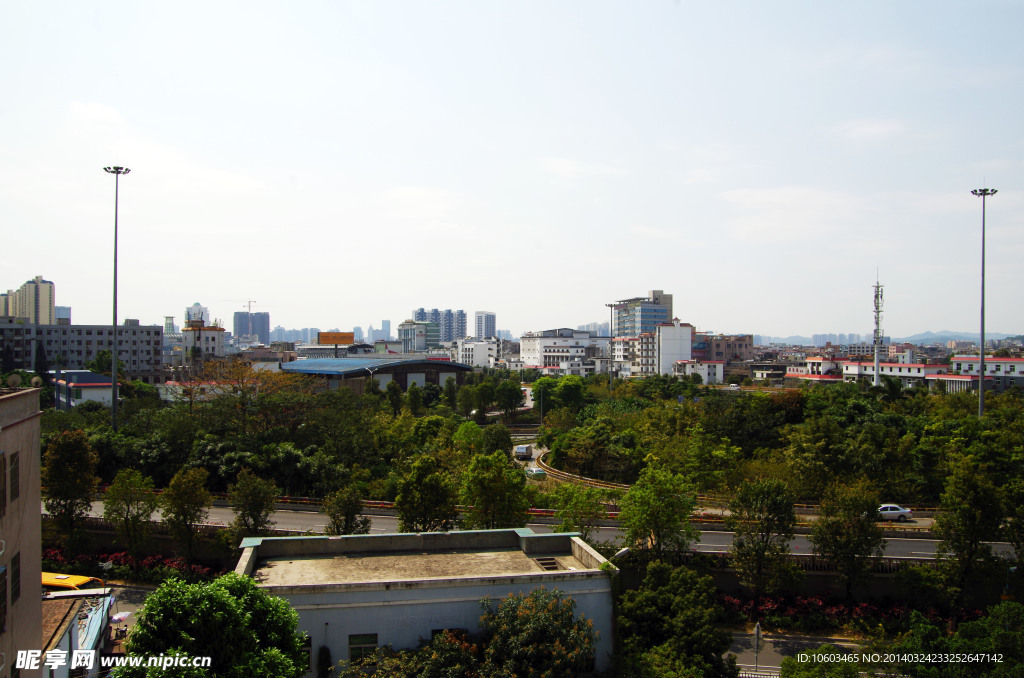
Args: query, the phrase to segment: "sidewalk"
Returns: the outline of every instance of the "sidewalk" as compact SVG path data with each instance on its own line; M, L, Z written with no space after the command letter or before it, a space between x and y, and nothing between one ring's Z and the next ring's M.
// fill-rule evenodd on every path
M793 634L762 633L762 645L756 656L757 675L778 675L782 660L786 657L792 657L800 653L810 653L825 643L847 651L854 651L862 645L847 638L835 638L823 636L809 636ZM737 663L741 668L741 675L751 676L755 674L754 633L735 631L729 652L737 655Z

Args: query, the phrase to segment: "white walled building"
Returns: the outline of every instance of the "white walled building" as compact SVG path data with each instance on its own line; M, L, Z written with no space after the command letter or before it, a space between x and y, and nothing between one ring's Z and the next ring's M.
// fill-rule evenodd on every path
M589 331L560 328L536 332L525 332L520 339L520 359L526 368L558 367L562 362L571 362L608 356L609 338L594 336Z
M673 365L678 361L691 360L694 327L688 323L681 323L677 318L670 322L657 325L655 329L655 347L657 372L662 375L673 375Z
M704 385L710 385L724 382L724 361L708 361L688 360L689 359L676 361L673 366L673 374L678 377L689 376L693 374L699 374Z
M898 363L886 362L879 364L879 375L883 377L888 376L898 379L904 388L910 388L927 384L926 377L946 372L948 368L944 365L929 365L917 363ZM873 362L850 362L842 363L843 381L855 382L861 379L866 379L873 382L875 373Z
M477 367L493 367L498 358L499 352L499 341L494 338L485 339L471 338L464 338L453 341L452 360Z
M986 388L993 388L997 391L1002 391L1014 386L1024 389L1024 358L997 358L986 354L985 361L985 368ZM952 374L972 376L976 381L980 373L980 359L978 355L954 355L950 360L949 370Z
M226 330L222 327L209 325L203 326L197 321L189 321L189 325L182 329L182 343L184 354L186 360L195 355L197 348L200 359L215 358L221 358L226 355L225 342L224 338Z
M397 649L413 648L437 631L454 628L478 633L482 599L489 598L495 607L508 594L525 594L537 588L557 589L576 603L576 613L590 619L598 635L594 666L599 672L608 669L613 645L611 576L600 568L607 561L574 533L536 534L528 528L514 529L436 533L264 538L244 538L236 573L254 577L265 593L285 599L299 615L299 629L309 634L312 648L328 647L333 661L356 658L388 644Z

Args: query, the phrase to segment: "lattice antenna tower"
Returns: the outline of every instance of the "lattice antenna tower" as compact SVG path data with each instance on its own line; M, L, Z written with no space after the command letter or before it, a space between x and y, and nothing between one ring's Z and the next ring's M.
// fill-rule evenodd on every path
M883 331L881 327L881 321L883 310L883 287L878 281L876 273L876 282L874 286L874 317L875 321L874 338L874 369L873 386L880 386L880 356L883 340Z

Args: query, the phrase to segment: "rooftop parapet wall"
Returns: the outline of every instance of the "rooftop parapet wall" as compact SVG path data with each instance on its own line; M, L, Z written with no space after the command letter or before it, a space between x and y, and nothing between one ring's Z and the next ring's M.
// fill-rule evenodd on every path
M564 553L575 555L574 533L537 534L528 528L513 529L371 535L292 537L265 537L245 538L240 545L244 552L236 571L249 570L244 574L250 574L253 567L251 560L287 556L305 556L368 553L448 551L517 548L529 556ZM247 556L251 548L253 555Z

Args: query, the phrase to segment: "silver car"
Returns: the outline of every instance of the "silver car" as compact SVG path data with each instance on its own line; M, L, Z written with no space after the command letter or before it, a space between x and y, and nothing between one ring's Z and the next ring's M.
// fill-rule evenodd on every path
M881 504L878 509L878 516L880 520L894 520L900 522L905 522L913 518L911 509L905 508L895 504Z

